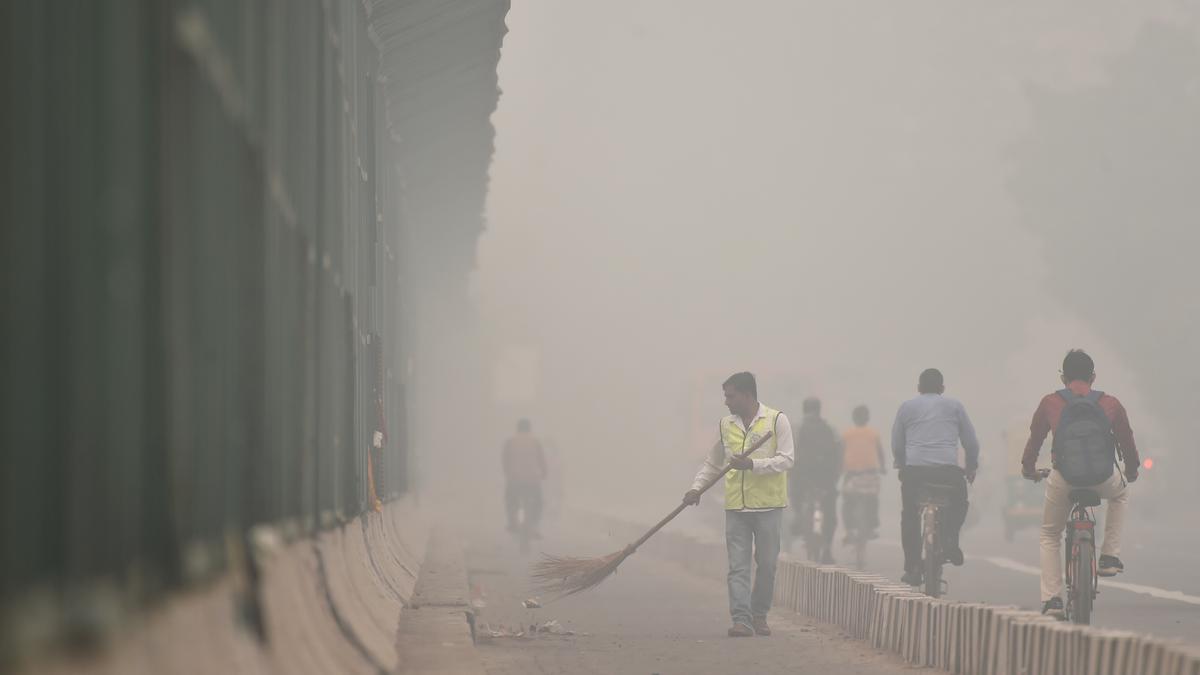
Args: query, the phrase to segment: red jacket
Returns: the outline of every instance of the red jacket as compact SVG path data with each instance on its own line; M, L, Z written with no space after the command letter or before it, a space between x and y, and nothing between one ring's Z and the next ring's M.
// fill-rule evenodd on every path
M1056 392L1045 396L1034 414L1030 427L1030 437L1025 448L1022 459L1023 470L1025 474L1030 475L1034 473L1040 449L1048 435L1057 428L1062 413L1067 403L1065 399ZM1140 465L1140 459L1126 410L1116 397L1105 394L1097 401L1110 420L1117 443L1118 452L1124 461L1127 475L1135 475ZM1079 396L1085 396L1091 392L1090 384L1082 381L1073 381L1067 387Z

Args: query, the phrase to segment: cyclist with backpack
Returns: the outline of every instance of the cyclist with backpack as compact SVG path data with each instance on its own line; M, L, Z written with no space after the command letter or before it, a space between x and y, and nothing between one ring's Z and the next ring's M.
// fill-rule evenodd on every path
M1101 576L1114 576L1125 569L1119 557L1121 532L1128 499L1127 484L1137 480L1140 460L1126 411L1116 398L1091 387L1096 377L1093 359L1081 349L1069 351L1063 360L1061 376L1065 388L1044 397L1034 415L1030 427L1030 436L1022 457L1022 474L1028 480L1039 480L1036 464L1041 447L1047 435L1053 433L1051 452L1053 469L1046 481L1043 521L1040 537L1041 593L1044 614L1064 618L1064 606L1061 594L1064 586L1061 549L1062 536L1071 508L1069 493L1076 488L1091 489L1107 502L1104 537L1097 572ZM1119 456L1124 459L1125 473L1114 470Z

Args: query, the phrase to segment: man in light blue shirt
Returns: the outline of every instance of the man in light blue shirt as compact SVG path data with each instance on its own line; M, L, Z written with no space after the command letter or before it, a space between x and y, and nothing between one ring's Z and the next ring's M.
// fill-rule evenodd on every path
M894 460L901 481L902 501L901 530L905 561L905 572L902 581L918 586L922 581L922 544L920 526L919 499L925 486L936 484L951 488L951 501L946 511L944 547L947 561L957 566L963 564L964 558L959 543L959 533L968 510L967 483L973 482L978 467L979 445L974 429L963 405L957 400L944 396L944 380L941 372L931 368L921 373L918 384L919 396L903 403L898 411L892 432L892 445ZM965 452L965 471L958 463L958 450L960 442Z

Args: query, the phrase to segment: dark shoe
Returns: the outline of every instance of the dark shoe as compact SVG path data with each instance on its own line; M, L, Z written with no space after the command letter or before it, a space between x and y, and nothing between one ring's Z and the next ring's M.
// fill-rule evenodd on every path
M734 624L728 631L728 636L732 638L743 637L753 637L755 630L750 626L740 622Z
M835 560L830 552L826 551L821 557L820 564L825 565L832 565L836 564Z
M1065 618L1065 614L1063 602L1060 597L1054 597L1044 603L1042 614L1061 620Z
M920 586L923 581L923 574L918 570L914 570L905 573L901 578L901 581L912 586Z
M1098 562L1098 575L1105 577L1112 577L1124 571L1123 563L1116 556L1101 555Z
M879 535L877 531L871 530L866 536L867 541L878 539Z
M765 617L755 617L752 621L752 626L754 633L760 636L771 636L771 631L768 625Z
M960 547L946 550L945 555L946 561L955 566L962 566L964 563L964 554Z

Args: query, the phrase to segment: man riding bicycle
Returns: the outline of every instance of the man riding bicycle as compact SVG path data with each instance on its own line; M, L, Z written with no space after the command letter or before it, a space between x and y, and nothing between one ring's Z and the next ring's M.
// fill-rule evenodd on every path
M870 415L868 407L860 404L852 411L852 418L855 426L843 432L842 437L844 463L842 520L846 531L846 543L850 543L855 536L867 539L876 539L879 525L879 504L880 476L886 472L882 445L879 432L868 426Z
M905 561L905 571L902 581L911 585L919 585L923 582L922 563L922 548L919 499L927 486L938 485L950 488L950 501L945 512L944 547L946 561L960 567L965 557L959 545L959 533L965 520L968 507L967 482L973 482L978 468L979 444L972 424L963 405L957 400L944 396L944 378L940 371L930 368L919 375L918 396L903 403L897 413L892 432L892 447L895 465L899 472L902 498L901 530ZM965 452L965 470L958 465L958 450L960 441Z
M796 514L792 527L792 534L812 536L812 506L819 504L822 516L818 561L822 564L833 564L832 545L837 524L837 488L843 465L842 447L839 435L821 416L821 401L816 398L808 398L803 403L803 420L793 431L796 467L789 473L789 491L793 497Z
M1137 480L1140 460L1126 411L1117 398L1091 388L1096 378L1093 359L1081 349L1069 351L1064 359L1061 372L1064 389L1045 396L1034 414L1030 427L1030 436L1022 458L1022 471L1025 478L1039 481L1036 464L1041 447L1047 435L1053 432L1051 456L1054 469L1046 480L1043 522L1040 535L1041 593L1044 614L1064 618L1061 540L1071 508L1069 494L1076 488L1088 488L1107 501L1104 537L1096 572L1101 576L1114 576L1125 569L1119 557L1121 532L1128 498L1126 485ZM1124 458L1124 475L1114 469L1118 455Z

